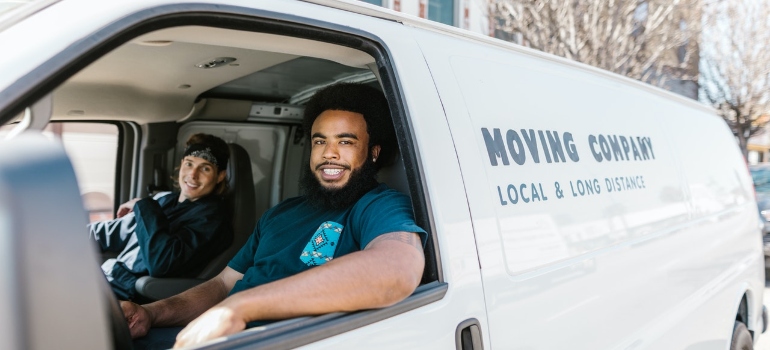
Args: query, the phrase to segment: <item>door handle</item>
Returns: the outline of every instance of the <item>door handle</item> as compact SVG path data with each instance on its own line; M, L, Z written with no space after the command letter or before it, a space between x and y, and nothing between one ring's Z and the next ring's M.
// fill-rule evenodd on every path
M479 322L476 318L471 318L460 323L457 328L455 337L456 341L456 350L478 350L483 349L483 346Z

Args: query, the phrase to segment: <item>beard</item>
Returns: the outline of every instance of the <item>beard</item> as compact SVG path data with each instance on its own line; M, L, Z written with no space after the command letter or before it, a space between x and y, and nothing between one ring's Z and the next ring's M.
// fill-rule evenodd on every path
M339 188L330 189L323 186L318 179L310 167L306 167L300 182L300 187L304 192L309 203L315 207L321 208L344 209L351 206L370 190L377 186L376 176L377 170L375 163L368 156L366 162L359 169L352 171L346 184Z

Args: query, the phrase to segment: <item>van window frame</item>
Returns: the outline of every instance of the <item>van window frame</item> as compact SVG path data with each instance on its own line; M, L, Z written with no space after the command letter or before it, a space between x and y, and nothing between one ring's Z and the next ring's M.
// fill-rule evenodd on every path
M41 98L75 74L115 48L142 34L169 27L193 25L284 35L346 46L368 53L377 61L382 86L390 107L404 165L417 224L426 229L430 237L426 247L426 274L420 287L409 297L396 305L382 309L330 314L313 317L305 317L278 322L259 332L242 332L224 341L203 348L208 349L220 349L240 347L247 344L271 347L301 346L377 322L442 299L449 288L443 277L433 219L429 209L423 175L420 169L419 156L414 146L410 119L397 83L391 57L385 44L373 34L337 24L264 10L225 5L197 4L181 3L150 8L137 12L98 30L88 38L69 47L0 92L0 123L6 122L36 100Z
M124 174L122 170L125 165L121 157L124 152L124 139L125 127L123 126L124 122L105 120L78 120L55 120L49 121L49 125L54 123L65 124L69 123L92 124L104 124L113 125L116 129L117 142L115 152L115 165L113 169L114 173L112 200L112 211L113 217L115 216L118 208L122 203L120 200L119 195Z

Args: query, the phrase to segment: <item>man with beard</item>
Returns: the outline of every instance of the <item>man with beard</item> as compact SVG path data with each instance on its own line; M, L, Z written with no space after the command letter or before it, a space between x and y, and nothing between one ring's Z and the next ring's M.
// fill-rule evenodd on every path
M375 176L380 167L393 159L398 151L385 97L378 90L359 84L336 84L319 91L307 104L303 123L311 144L310 162L301 181L305 196L288 199L267 211L261 218L248 242L217 277L180 295L142 306L127 301L121 304L132 335L138 348L169 346L176 335L176 346L188 346L241 331L245 328L293 317L385 307L397 303L412 293L419 283L424 266L423 245L427 233L414 223L409 197L376 182ZM150 327L173 327L155 328L145 337Z

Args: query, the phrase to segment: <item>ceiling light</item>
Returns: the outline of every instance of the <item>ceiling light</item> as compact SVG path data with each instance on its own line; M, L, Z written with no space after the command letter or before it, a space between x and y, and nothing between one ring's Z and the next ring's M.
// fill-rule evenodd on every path
M213 59L209 60L196 64L196 67L204 69L216 68L222 66L227 65L236 60L236 58L230 57L218 57Z

